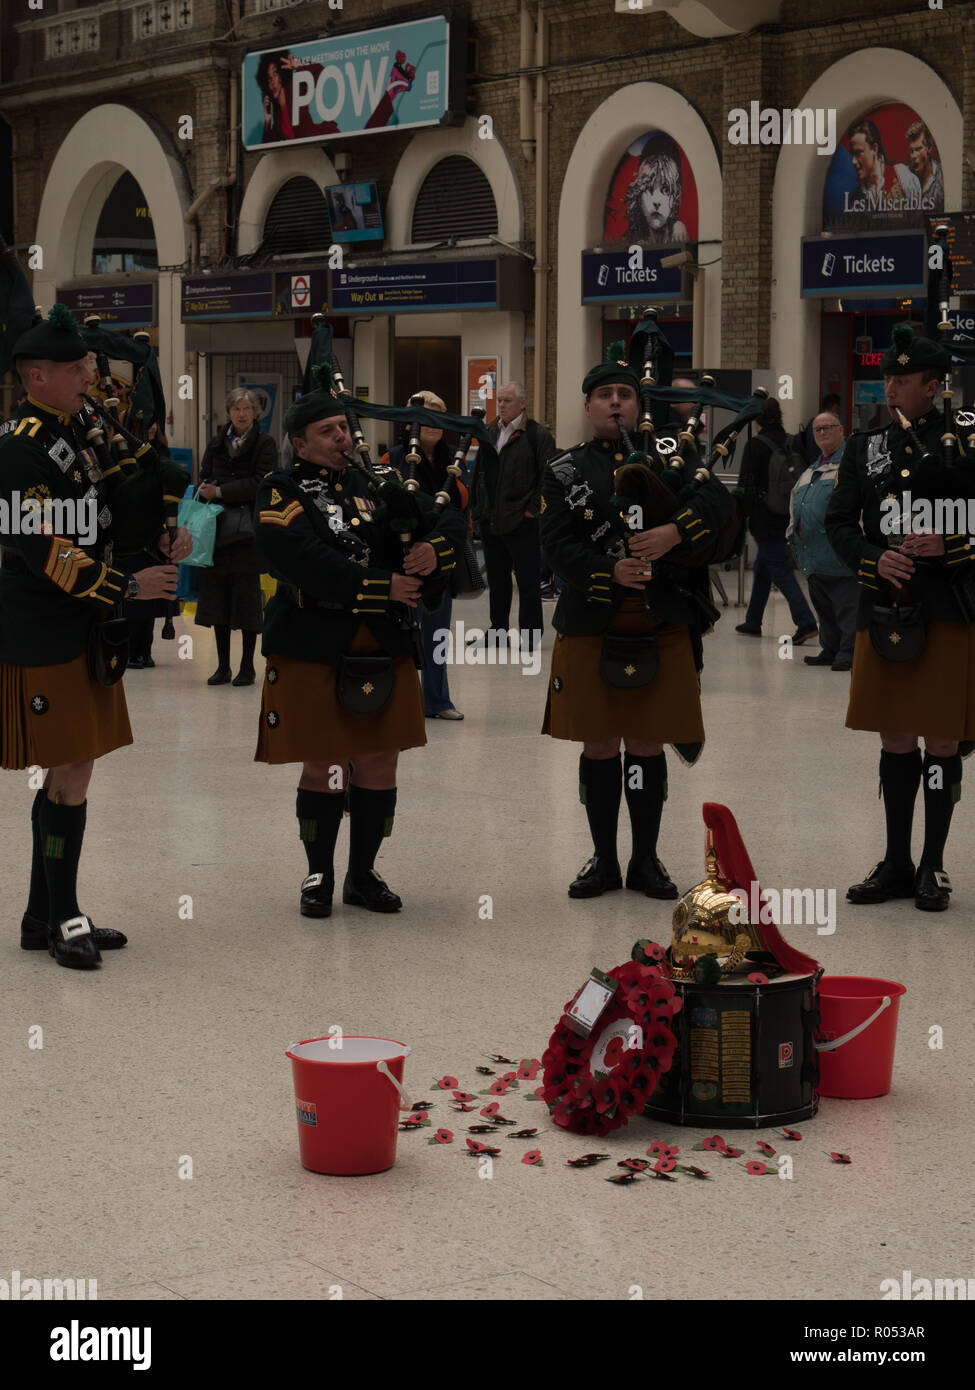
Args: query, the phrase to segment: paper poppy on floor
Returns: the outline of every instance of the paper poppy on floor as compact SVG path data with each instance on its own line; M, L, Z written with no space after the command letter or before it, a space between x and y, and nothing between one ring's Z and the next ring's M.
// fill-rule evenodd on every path
M691 1175L699 1179L709 1179L710 1175L709 1170L703 1170L698 1167L691 1165L677 1165L677 1171Z
M711 1152L719 1152L724 1150L727 1146L722 1137L718 1135L713 1135L692 1147L696 1150L701 1150Z
M675 1158L660 1158L654 1166L654 1172L667 1174L673 1171L677 1166Z
M500 1079L491 1085L488 1091L482 1092L479 1094L488 1094L496 1096L502 1096L507 1093L510 1083Z
M476 1124L468 1126L468 1133L473 1134L483 1134L493 1132L494 1127L489 1124Z
M460 1103L468 1104L475 1101L475 1095L456 1089L452 1091L453 1099Z
M474 1070L479 1074L489 1076L497 1075L492 1068L477 1066Z
M834 1162L842 1164L849 1164L853 1162L849 1155L843 1153L831 1152L828 1155Z
M642 1113L661 1076L670 1069L677 1044L668 1022L682 1002L659 968L631 960L607 973L618 986L590 1037L581 1037L566 1026L563 1020L575 1001L570 999L541 1059L543 1082L541 1097L549 1107L555 1123L576 1133L603 1135L626 1124L634 1114Z
M575 1159L566 1160L566 1166L575 1167L585 1167L592 1166L601 1161L609 1160L610 1154L590 1153Z
M626 1168L632 1171L641 1172L647 1169L650 1165L647 1160L638 1158L630 1158L619 1161L617 1166Z
M537 1128L528 1128L514 1131L505 1137L511 1139L522 1139L534 1137L538 1132Z
M775 1156L776 1150L770 1145L763 1141L757 1141L757 1146L761 1152L768 1156Z
M497 1156L502 1151L498 1148L490 1147L476 1140L467 1138L466 1143L471 1153L476 1155Z
M800 1132L787 1128L782 1128L784 1129L773 1131L788 1140L793 1141L799 1141L803 1138Z
M414 1102L411 1107L411 1112L426 1111L435 1107L433 1103L425 1102Z
M611 1182L617 1185L629 1185L642 1180L638 1174L631 1172L626 1172L608 1177L606 1181Z
M516 1121L507 1118L500 1114L494 1114L489 1117L494 1126L507 1126L515 1124Z
M522 1059L518 1067L517 1076L520 1080L534 1081L540 1068L541 1064L538 1059L530 1058L532 1059Z
M440 1128L436 1130L435 1135L427 1142L432 1143L443 1144L452 1143L454 1136L450 1129Z
M763 1162L752 1160L743 1165L748 1175L773 1175L777 1173L778 1169Z
M511 1060L500 1054L482 1054L490 1060L500 1065L511 1065Z
M445 1076L435 1081L435 1086L430 1089L452 1090L458 1086L458 1078L450 1076Z
M542 1156L539 1150L529 1150L523 1156L521 1160L523 1164L533 1165L541 1165L543 1161Z

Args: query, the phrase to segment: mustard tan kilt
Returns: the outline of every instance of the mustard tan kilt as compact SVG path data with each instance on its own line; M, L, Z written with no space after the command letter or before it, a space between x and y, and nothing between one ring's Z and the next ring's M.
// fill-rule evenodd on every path
M912 733L955 741L975 740L975 628L966 624L942 621L929 622L925 650L915 662L891 663L880 657L872 647L868 628L858 631L855 644L846 726L852 729L894 733Z
M599 672L604 633L593 636L556 635L542 732L557 738L580 742L593 742L620 737L654 743L704 743L704 731L698 679L688 627L664 624L654 629L658 640L659 676L648 686L633 690L618 689L605 682ZM650 632L643 595L627 595L608 630L615 633Z
M299 762L345 762L358 756L426 745L425 720L419 676L411 656L394 660L395 687L387 706L377 714L361 715L346 710L337 699L337 666L268 654L262 693L261 719L255 760L272 764ZM350 652L366 655L380 650L365 624L361 624Z
M47 768L98 758L133 741L122 682L107 688L91 680L85 653L70 662L44 666L0 665L0 767L19 770L35 765Z

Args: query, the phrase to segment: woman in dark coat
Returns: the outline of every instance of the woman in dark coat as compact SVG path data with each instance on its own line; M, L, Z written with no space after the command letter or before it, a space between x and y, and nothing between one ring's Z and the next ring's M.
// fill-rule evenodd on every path
M225 510L219 519L213 567L200 569L196 624L214 628L218 660L217 669L208 681L208 685L252 685L255 679L254 656L257 638L263 624L260 582L261 564L253 538L253 523L248 527L245 538L221 545L221 535L235 529L234 509L243 507L252 512L260 478L277 468L278 450L272 436L259 432L257 400L246 388L236 388L227 395L226 406L229 422L208 444L200 469L200 497L221 503ZM233 628L242 632L241 666L233 681L230 660L230 633Z

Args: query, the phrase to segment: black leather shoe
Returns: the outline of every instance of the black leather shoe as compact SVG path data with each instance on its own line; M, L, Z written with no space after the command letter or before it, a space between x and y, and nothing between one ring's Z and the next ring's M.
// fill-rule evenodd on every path
M230 668L218 668L211 677L207 681L208 686L218 686L232 682L232 672Z
M145 668L146 664L145 659L136 657L138 658L130 658L127 663L126 668L128 670Z
M300 907L301 915L309 917L324 918L331 915L334 880L319 872L308 876L302 881Z
M354 881L350 875L346 876L343 889L343 903L363 907L375 912L388 913L399 911L402 907L402 900L390 890L373 868L366 877Z
M101 961L100 953L93 940L91 924L88 918L82 915L62 921L59 928L50 930L49 952L61 966L77 969L93 969L98 967Z
M923 864L917 870L914 893L915 907L926 911L945 911L949 905L949 896L952 890L948 874L942 869L935 869Z
M875 904L884 902L891 898L909 898L915 895L915 871L913 865L895 866L882 860L863 881L850 887L847 892L847 900L856 904Z
M762 636L761 629L756 629L748 626L744 623L735 626L735 630L737 634L759 638Z
M253 669L249 671L241 669L236 677L232 680L232 685L236 687L249 686L255 684L255 673Z
M832 663L831 668L832 671L841 672L847 672L852 670L852 662L844 659L837 659Z
M600 856L593 856L586 863L567 891L571 898L590 898L598 896L607 891L622 889L622 877L619 864L615 859L611 860Z
M147 669L154 669L156 665L154 659L147 655L143 660L144 667Z
M628 889L643 892L646 896L659 899L676 899L679 895L677 887L670 878L665 868L657 856L651 856L638 863L630 862L627 871L625 885Z
M161 630L161 638L164 640L174 640L176 635L174 625L171 618L167 618Z
M804 662L807 666L831 666L836 658L824 652L820 652L817 656L813 657L808 656L803 658Z
M797 629L792 637L793 645L801 645L814 637L819 637L818 627L814 626L813 627L804 629Z
M49 928L47 922L25 913L22 921L20 947L25 950L49 950ZM91 924L91 939L99 950L122 949L127 943L127 937L121 932L114 929L98 928Z

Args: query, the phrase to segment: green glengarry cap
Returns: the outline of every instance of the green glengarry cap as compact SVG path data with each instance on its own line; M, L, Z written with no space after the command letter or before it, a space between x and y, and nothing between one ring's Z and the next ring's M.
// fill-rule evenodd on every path
M880 366L881 372L886 375L904 375L933 369L942 375L949 369L950 356L943 346L928 338L916 336L911 324L899 324L894 328L892 345L882 359Z
M39 359L61 363L73 362L86 357L89 350L78 331L78 326L67 307L61 304L54 304L47 319L34 324L17 339L12 352L13 359Z
M286 435L290 436L318 420L344 414L344 405L342 399L325 390L316 390L300 397L288 409L284 418L284 428Z
M639 391L640 379L636 371L621 357L619 360L600 363L590 369L583 380L582 391L587 398L594 389L600 386L614 384L626 384Z

